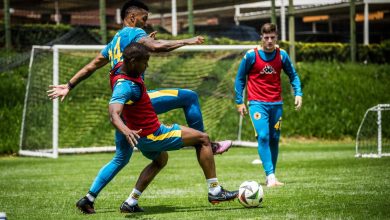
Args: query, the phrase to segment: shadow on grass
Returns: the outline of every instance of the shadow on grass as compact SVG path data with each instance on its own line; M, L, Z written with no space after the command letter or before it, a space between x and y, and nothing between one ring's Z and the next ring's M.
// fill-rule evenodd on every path
M176 213L185 212L201 212L208 211L206 212L219 211L217 212L224 211L232 211L242 209L248 209L244 207L229 207L207 206L188 207L182 206L167 206L163 205L161 206L147 206L143 207L145 211L146 212L134 213L130 213L125 216L127 218L139 218L137 219L143 218L148 215L157 214L171 213L176 212ZM262 206L260 207L256 207L259 208L263 208Z

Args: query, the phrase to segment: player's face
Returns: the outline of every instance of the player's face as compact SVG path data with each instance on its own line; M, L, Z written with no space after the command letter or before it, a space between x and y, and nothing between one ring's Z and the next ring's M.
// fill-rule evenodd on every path
M262 41L261 39L263 49L266 51L272 52L275 48L277 39L277 34L275 33L266 33L262 35Z
M133 67L132 65L133 70L131 71L133 72L139 76L140 75L145 72L145 71L148 66L148 60L150 59L146 58L148 59L143 59L135 61Z
M134 24L135 22L135 27L142 28L144 28L146 24L148 17L148 12L144 10L141 10L137 12L134 17L135 19Z

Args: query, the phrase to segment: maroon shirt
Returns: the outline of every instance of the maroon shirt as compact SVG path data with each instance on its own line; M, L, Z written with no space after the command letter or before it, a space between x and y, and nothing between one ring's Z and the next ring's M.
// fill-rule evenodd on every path
M248 100L260 101L265 102L278 102L282 101L281 92L281 81L280 77L282 68L282 61L280 55L280 49L276 47L276 54L274 59L267 62L262 59L259 55L257 48L255 48L256 60L249 72L248 77L248 84L247 88L248 94Z
M125 104L122 113L122 117L127 127L132 130L137 130L142 129L142 131L139 135L142 137L144 137L155 132L160 126L160 123L152 105L142 78L140 77L134 78L123 74L119 74L115 75L110 73L111 86L113 90L115 84L118 79L124 79L129 80L135 83L140 86L141 90L141 96L138 101L134 102L130 105Z

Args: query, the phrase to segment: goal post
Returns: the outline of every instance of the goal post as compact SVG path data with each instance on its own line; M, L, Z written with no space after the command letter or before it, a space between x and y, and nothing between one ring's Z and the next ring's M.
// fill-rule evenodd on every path
M390 104L379 104L375 106L368 109L365 113L361 123L357 132L356 141L356 152L355 157L360 157L379 158L383 156L390 156Z
M32 67L36 51L41 49L42 50L49 50L52 48L49 46L41 46L35 45L32 47L31 54L29 64L29 70L27 82L26 87L26 91L25 95L23 112L22 116L22 120L20 136L19 151L19 155L30 156L47 157L56 158L58 157L58 153L55 149L55 145L53 143L53 150L52 152L42 151L36 151L23 148L23 141L26 134L25 123L27 108L27 104L29 100L30 90L32 78Z
M57 158L59 154L74 153L105 152L115 151L114 142L114 134L115 130L109 122L107 110L111 91L108 79L109 65L100 69L68 94L67 98L62 103L57 99L50 101L47 95L48 86L62 84L69 80L76 72L89 62L103 49L105 45L56 45L52 46L34 46L32 47L20 135L20 155ZM253 129L248 118L240 119L234 108L234 78L240 61L247 50L255 48L257 45L198 45L182 47L169 53L153 53L149 61L149 67L146 71L145 81L149 89L164 88L186 88L196 91L199 96L206 132L215 140L232 139L235 146L257 146L257 142L253 142ZM179 109L159 115L159 119L166 124L177 122L186 126L183 112ZM230 118L229 125L225 126L224 118ZM172 68L179 64L181 68Z

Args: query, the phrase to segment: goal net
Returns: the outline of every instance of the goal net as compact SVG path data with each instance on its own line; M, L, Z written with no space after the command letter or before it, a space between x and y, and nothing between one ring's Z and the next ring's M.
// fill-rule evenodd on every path
M360 125L357 133L356 142L356 157L375 157L390 156L390 104L380 104L367 110Z
M31 52L28 81L27 85L20 138L20 155L52 157L56 158L61 153L102 152L107 151L115 151L114 142L114 127L110 124L108 114L108 104L111 94L109 83L109 64L100 69L70 92L64 101L55 100L51 101L47 95L48 86L66 83L76 72L89 62L104 48L100 45L55 45L53 46L34 46ZM256 146L253 129L249 117L241 118L235 109L234 96L234 80L240 61L247 50L255 47L255 45L204 45L200 46L186 46L169 53L153 53L150 59L148 68L145 74L145 81L148 89L167 88L185 88L193 90L198 93L206 131L214 141L228 139L235 140L234 145ZM176 123L187 125L181 108L159 115L159 120L166 124Z

